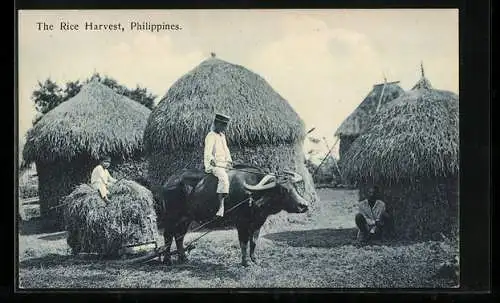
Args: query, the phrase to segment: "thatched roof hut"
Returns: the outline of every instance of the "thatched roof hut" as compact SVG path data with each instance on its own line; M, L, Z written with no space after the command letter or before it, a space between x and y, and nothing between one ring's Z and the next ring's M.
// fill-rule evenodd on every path
M361 199L367 187L373 184L379 185L382 190L382 196L393 214L398 235L405 238L438 238L440 233L451 235L457 232L458 212L459 137L458 129L459 115L459 96L451 92L433 89L422 73L422 78L417 82L425 86L418 85L389 104L373 117L372 123L364 133L353 143L343 159L344 175L353 181L359 182Z
M335 136L339 137L339 156L341 160L352 143L366 128L369 123L370 118L381 108L391 101L403 94L404 90L399 85L399 81L391 82L384 82L385 83L375 84L370 92L358 106L342 123L335 133Z
M28 131L27 140L23 152L23 158L28 163L35 162L39 179L39 193L41 216L49 220L51 226L58 228L62 227L60 220L60 208L51 209L54 205L59 205L61 198L70 193L77 185L90 181L90 172L102 156L108 155L112 157L111 173L117 178L124 178L134 179L140 177L146 168L145 162L141 160L143 153L142 136L150 110L137 102L116 93L111 89L96 81L92 81L81 89L77 95L58 106L46 114Z
M150 163L148 170L151 184L161 184L169 176L179 172L184 168L202 167L203 147L205 136L209 131L215 113L219 112L232 116L226 135L233 159L266 168L269 172L284 169L294 169L305 177L305 198L315 201L316 196L311 176L305 167L302 146L305 136L305 124L286 100L277 93L262 77L239 65L229 63L212 56L176 81L152 112L144 133L144 142Z

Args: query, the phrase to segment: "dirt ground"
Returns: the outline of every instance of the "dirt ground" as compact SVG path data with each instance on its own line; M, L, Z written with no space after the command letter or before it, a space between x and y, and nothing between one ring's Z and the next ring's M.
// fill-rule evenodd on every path
M240 266L240 250L235 229L214 231L196 243L196 248L188 255L189 263L166 266L155 260L147 264L135 265L126 265L97 260L86 260L70 255L65 233L41 234L37 232L37 223L26 222L21 226L19 238L19 287L24 288L173 288L181 287L194 288L250 288L254 287L291 288L387 288L454 287L457 282L436 276L441 263L451 257L444 242L397 243L383 243L360 247L355 242L356 231L354 221L357 202L357 190L319 189L320 201L312 214L290 215L294 222L281 226L269 226L259 240L257 248L258 263L247 268ZM200 234L191 233L186 236L186 243Z

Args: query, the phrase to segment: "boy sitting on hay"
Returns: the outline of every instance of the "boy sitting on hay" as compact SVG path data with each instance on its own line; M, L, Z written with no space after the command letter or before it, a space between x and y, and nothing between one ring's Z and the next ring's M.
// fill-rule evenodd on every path
M107 187L112 184L118 181L112 177L109 172L108 169L110 165L111 159L109 156L105 156L100 162L93 170L91 176L91 185L94 189L98 191L102 199L108 203L109 203L108 195L108 191Z
M110 158L106 157L93 170L90 184L81 184L70 194L65 197L65 220L68 233L67 242L73 254L84 253L98 254L103 257L114 258L128 254L132 254L154 249L157 245L158 234L156 213L154 207L154 201L152 192L136 182L124 179L116 180L110 175L107 169L110 164Z

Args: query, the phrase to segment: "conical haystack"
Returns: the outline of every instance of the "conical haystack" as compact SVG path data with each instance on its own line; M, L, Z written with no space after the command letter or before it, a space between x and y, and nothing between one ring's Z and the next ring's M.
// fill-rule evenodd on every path
M456 236L458 232L458 187L459 165L459 96L451 92L433 89L428 80L422 79L418 82L427 84L423 86L417 85L414 90L407 92L386 106L373 117L372 123L362 135L355 140L342 161L345 176L359 183L361 199L369 185L376 184L382 189L382 197L394 219L397 237L414 239L440 238L440 234Z
M110 170L115 178L122 178L135 179L141 176L146 167L143 155L142 136L150 110L137 102L116 93L105 85L94 81L83 87L78 94L69 100L61 104L46 114L28 131L27 140L23 152L23 158L28 163L35 162L39 179L39 192L41 216L47 220L51 226L58 229L62 228L61 219L61 208L52 208L61 203L61 198L70 193L77 185L89 182L92 169L103 156L108 155L112 157L112 164Z

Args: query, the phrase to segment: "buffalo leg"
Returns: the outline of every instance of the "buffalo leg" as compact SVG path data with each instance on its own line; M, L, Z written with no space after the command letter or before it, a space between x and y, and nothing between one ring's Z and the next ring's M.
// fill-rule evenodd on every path
M259 228L254 231L253 232L250 238L250 258L252 262L257 263L257 260L255 256L255 250L257 241L259 237L260 229L261 228Z
M165 249L163 263L167 265L171 265L172 264L171 260L171 256L170 252L172 243L173 237L172 227L167 224L165 225L164 234L164 239Z
M178 225L176 229L175 238L176 248L177 246L178 260L181 262L179 263L183 263L187 262L187 258L183 244L185 235L186 234L189 227L190 221L186 219L183 218L183 219Z
M248 263L247 256L247 252L249 237L249 233L247 228L244 228L238 227L238 235L241 251L242 265L246 267L246 266L250 265Z

